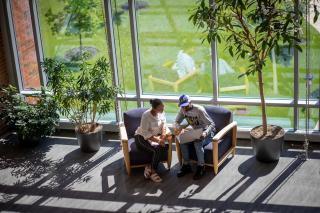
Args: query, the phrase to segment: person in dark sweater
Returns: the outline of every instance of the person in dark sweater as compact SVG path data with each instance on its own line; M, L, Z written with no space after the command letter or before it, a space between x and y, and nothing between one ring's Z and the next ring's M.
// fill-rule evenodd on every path
M201 178L205 174L204 159L204 147L212 141L215 131L215 125L213 121L202 106L192 103L188 95L181 95L179 99L179 104L180 110L176 117L175 124L175 133L177 136L181 134L185 131L187 126L191 126L192 129L188 131L202 129L202 133L200 137L196 140L192 142L194 146L198 160L198 164L196 172L193 179L197 180ZM180 146L183 160L183 164L180 170L177 175L178 177L182 177L191 172L192 172L191 167L189 163L189 154L188 147L189 143L180 143ZM184 119L187 121L188 125L186 126L180 125Z

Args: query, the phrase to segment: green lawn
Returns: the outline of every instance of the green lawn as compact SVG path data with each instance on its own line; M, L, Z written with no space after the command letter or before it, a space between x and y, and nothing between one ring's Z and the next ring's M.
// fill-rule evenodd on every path
M177 94L184 93L199 96L210 96L212 92L211 61L210 47L208 43L201 43L202 33L197 31L188 20L190 14L188 10L192 8L194 1L190 0L154 0L148 1L149 7L137 10L137 20L143 91L146 94L174 94L172 87L156 84L152 88L147 78L151 75L163 79L173 81L178 80L177 72L171 68L176 61L178 52L182 50L194 59L196 69L201 71L200 73L182 83ZM116 41L120 81L123 88L127 93L135 93L135 86L132 55L131 37L128 11L121 8L128 1L124 0L113 1L113 12L123 12L120 16L121 23L114 26ZM293 98L293 58L288 57L286 62L283 58L277 57L275 67L270 57L264 70L265 90L267 98ZM75 36L66 37L62 32L58 35L53 35L44 17L45 12L50 8L54 11L61 10L61 2L53 0L41 0L40 5L40 20L44 49L46 57L54 57L63 58L67 50L79 46L79 39ZM225 87L245 84L243 79L236 78L248 65L248 61L233 59L225 49L225 43L218 44L218 59L224 61L232 68L233 72L226 74L219 74L219 87ZM235 111L235 117L243 127L260 124L260 107L232 106L225 106ZM289 128L293 126L293 109L285 107L269 107L267 111L271 122L276 123L280 122L282 126ZM320 44L319 33L311 26L311 50L312 71L315 76L315 83L319 82L319 75L320 63L318 59ZM108 51L105 32L102 28L92 37L84 39L84 46L95 46L99 51L92 61L101 56L107 56ZM249 91L247 95L243 90L228 92L220 92L220 96L229 97L258 97L257 80L255 76L249 76ZM304 90L305 57L302 52L300 59L300 97L303 98ZM167 111L171 121L178 109L176 104L167 104ZM312 127L317 121L317 110L312 110ZM317 89L315 84L312 89Z

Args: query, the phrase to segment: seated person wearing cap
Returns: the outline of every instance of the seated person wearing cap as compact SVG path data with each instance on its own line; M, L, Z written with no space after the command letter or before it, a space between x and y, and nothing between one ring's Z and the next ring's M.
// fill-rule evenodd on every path
M202 106L194 104L190 100L189 96L185 95L181 95L179 99L179 104L180 110L176 117L175 124L175 134L177 135L182 134L185 130L186 126L180 125L185 118L188 123L188 127L190 125L194 130L198 129L202 129L203 131L199 139L192 142L194 146L198 160L198 164L196 172L192 179L196 180L200 179L205 173L205 169L204 164L205 164L204 157L204 147L212 141L215 131L215 125L213 121ZM182 177L191 172L192 172L191 167L189 163L189 152L188 147L189 143L181 143L180 146L183 160L183 164L180 170L177 175L178 177Z

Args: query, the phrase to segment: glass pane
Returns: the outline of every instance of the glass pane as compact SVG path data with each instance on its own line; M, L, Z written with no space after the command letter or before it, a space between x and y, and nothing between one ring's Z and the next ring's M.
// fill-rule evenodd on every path
M233 57L230 55L228 46L226 41L222 40L223 42L217 45L218 64L219 96L222 97L242 97L255 98L259 97L259 90L258 77L257 73L248 77L243 77L238 79L238 76L246 72L250 64L249 58L245 57L244 59ZM265 97L268 98L293 98L294 78L294 60L293 55L294 51L293 48L289 49L287 45L279 44L280 47L278 55L273 49L271 52L266 58L265 65L263 69L263 77ZM221 38L228 38L230 34L222 31ZM233 52L237 49L234 45Z
M249 66L248 59L238 59L232 58L227 49L225 51L225 44L221 43L218 47L218 61L219 95L221 97L259 97L259 93L258 76L255 74L254 76L250 75L249 77L246 76L238 78L240 74L245 72L247 67ZM293 51L288 51L287 47L283 46L280 50L280 54L278 57L273 50L267 59L266 64L263 71L264 85L265 97L270 98L293 98L293 84L294 80L293 61Z
M37 59L35 43L33 31L32 24L30 9L28 0L11 0L12 12L13 24L14 26L16 43L18 52L18 56L22 82L24 90L33 89L39 89L41 86L40 80L38 63Z
M90 64L94 64L98 58L103 57L107 58L109 61L106 31L104 20L104 10L103 1L99 0L85 1L67 1L45 0L38 0L38 9L43 47L45 57L54 58L66 63L68 67L73 71L75 76L77 76L78 67L82 54L87 54L87 57ZM111 112L101 116L99 120L112 121L116 120L114 107ZM81 13L79 13L79 7L81 7ZM109 78L112 78L111 73Z
M125 93L131 94L135 93L135 82L133 61L132 50L131 36L130 29L130 22L128 8L128 0L113 0L112 3L113 23L115 40L116 46L117 58L118 72L120 84Z
M319 59L320 47L320 20L318 19L316 23L313 23L313 18L314 14L311 12L311 23L308 23L304 18L303 30L303 34L304 38L301 47L302 45L303 52L299 54L299 60L300 58L299 65L300 70L299 81L299 94L300 98L306 98L306 84L305 77L307 68L306 55L306 39L311 39L310 40L310 48L309 63L310 71L313 75L313 79L310 91L310 99L320 99L320 63ZM310 34L308 38L307 38L306 31L307 26L310 30Z
M119 102L121 103L121 108L122 112L125 112L132 109L136 109L137 107L137 102L135 101L123 101Z
M188 10L194 7L194 1L176 0L177 1L167 0L160 1L136 1L136 7L139 42L140 57L142 77L143 93L146 94L154 93L161 94L175 94L188 93L189 95L208 96L212 96L212 83L211 60L210 46L207 42L202 43L203 35L188 20L190 13Z
M227 108L233 112L233 119L238 122L238 126L241 127L253 128L254 127L262 124L261 117L261 108L258 106L232 105L225 105L221 107L223 107ZM277 125L287 129L289 128L293 128L293 108L283 107L272 107L268 106L267 109L267 118L268 124Z
M104 25L104 14L102 0L82 1L67 1L45 0L38 0L39 10L40 26L45 57L56 58L68 64L68 66L76 71L79 63L81 54L87 53L89 62L95 62L98 58L103 56L109 59L107 54L108 50L106 33ZM77 11L81 5L82 11L81 15Z
M102 121L116 121L116 119L115 110L113 110L108 113L102 116L101 116L99 120Z
M315 131L319 131L319 119L320 113L319 109L315 108L310 108L309 113L310 120L309 121L309 125L310 131L314 130ZM299 109L299 129L301 129L305 130L306 128L306 109L307 108L303 107Z

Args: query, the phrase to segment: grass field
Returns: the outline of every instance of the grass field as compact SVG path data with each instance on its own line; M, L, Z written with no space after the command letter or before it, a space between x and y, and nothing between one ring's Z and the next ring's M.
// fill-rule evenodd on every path
M209 43L201 43L202 33L197 31L188 20L190 14L189 10L194 6L194 0L151 0L147 2L147 7L137 10L137 21L143 90L144 94L175 94L172 87L155 83L152 88L147 78L151 75L163 80L175 81L179 79L176 70L171 68L176 61L178 53L181 50L192 58L199 73L182 83L179 87L177 94L184 93L199 96L212 96L211 55ZM135 87L130 28L128 12L125 8L126 0L113 1L113 12L120 14L116 19L121 21L114 25L114 31L116 39L120 83L127 93L135 93ZM272 63L271 55L264 70L266 98L293 98L293 57L284 52L282 56L276 56L276 63ZM62 58L69 49L79 46L79 39L75 36L65 36L63 32L53 36L44 16L45 12L50 8L54 11L61 10L61 2L53 0L42 0L40 4L40 22L44 48L46 56ZM218 44L217 51L218 59L231 68L231 72L223 75L223 68L219 67L219 88L240 85L244 85L244 79L238 79L237 76L248 67L248 61L233 59L225 49L225 43ZM239 121L241 126L252 126L260 123L260 107L236 106L226 106L234 111L235 119ZM280 124L284 127L289 128L293 127L293 109L286 107L269 107L267 111L270 122ZM320 47L320 39L319 32L311 26L311 53L312 71L315 76L313 91L318 87L319 78L320 62L318 58ZM92 37L84 38L84 46L94 46L100 51L91 61L101 56L107 56L108 52L105 30L101 29ZM257 76L249 76L249 91L248 95L244 90L237 90L229 92L220 92L219 95L225 97L258 97ZM300 74L299 85L300 97L304 98L305 84L304 78L305 72L305 56L303 52L300 56ZM178 109L176 104L167 104L168 120L173 120L175 113ZM316 124L318 114L317 110L312 110L311 127ZM128 103L123 105L135 107L135 104ZM105 119L113 119L112 114Z

